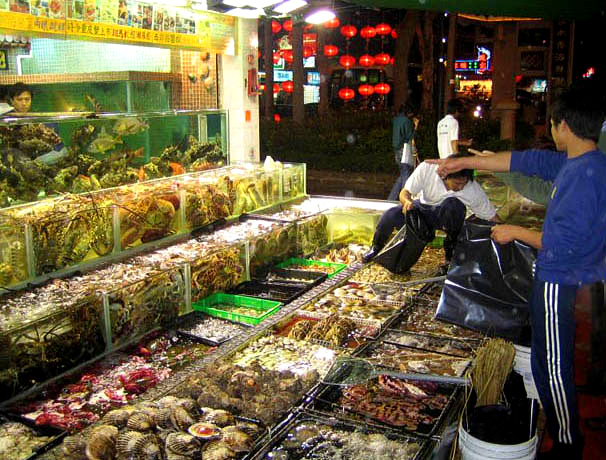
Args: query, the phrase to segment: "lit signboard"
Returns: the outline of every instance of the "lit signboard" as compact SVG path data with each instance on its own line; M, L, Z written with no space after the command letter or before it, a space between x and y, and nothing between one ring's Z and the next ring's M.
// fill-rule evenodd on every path
M477 74L481 74L488 71L492 71L492 67L491 52L486 47L477 47L478 55L477 59L471 60L455 60L455 71L462 72L472 72Z

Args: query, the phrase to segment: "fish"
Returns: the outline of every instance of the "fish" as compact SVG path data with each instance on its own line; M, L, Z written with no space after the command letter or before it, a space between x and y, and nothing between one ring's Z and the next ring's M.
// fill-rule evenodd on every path
M93 140L89 146L89 152L94 153L103 153L114 148L118 144L122 144L122 140L114 137L108 134L104 126L101 131L97 137Z
M118 135L131 135L136 134L145 130L149 128L149 125L144 121L138 118L124 118L116 121L116 122L113 128L113 132Z
M171 167L172 171L172 175L177 175L182 174L186 172L184 167L180 164L175 162L169 162L169 166Z

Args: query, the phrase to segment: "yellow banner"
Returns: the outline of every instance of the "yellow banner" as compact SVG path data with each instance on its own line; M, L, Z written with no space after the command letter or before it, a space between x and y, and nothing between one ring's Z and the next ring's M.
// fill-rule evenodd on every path
M205 12L197 15L197 27L196 34L186 34L138 28L113 24L89 22L72 19L59 19L12 12L0 12L0 29L35 35L47 36L60 35L70 39L89 39L101 41L109 41L128 44L143 44L163 47L186 48L224 54L231 44L232 50L236 32L235 17Z

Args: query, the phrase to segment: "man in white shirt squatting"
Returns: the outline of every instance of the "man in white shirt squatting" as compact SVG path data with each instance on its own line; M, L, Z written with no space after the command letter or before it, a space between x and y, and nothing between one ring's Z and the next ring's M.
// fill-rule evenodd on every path
M434 229L443 229L447 235L444 242L445 262L450 263L457 239L464 222L467 207L479 218L486 220L496 220L496 210L479 184L473 181L473 169L465 169L449 175L443 179L437 174L437 166L423 161L414 171L407 181L399 196L400 205L388 209L379 220L374 236L372 249L362 258L366 263L377 255L386 244L394 229L401 229L406 223L405 215L408 210L417 209L423 216L428 226ZM465 157L469 154L455 154L451 158Z

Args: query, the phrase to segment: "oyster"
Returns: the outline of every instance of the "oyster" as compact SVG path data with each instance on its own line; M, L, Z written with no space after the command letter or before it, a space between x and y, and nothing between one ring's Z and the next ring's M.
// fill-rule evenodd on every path
M181 432L168 434L165 443L167 450L168 450L174 453L190 457L198 454L201 446L198 440L193 436L189 434Z

